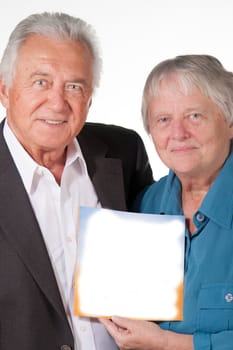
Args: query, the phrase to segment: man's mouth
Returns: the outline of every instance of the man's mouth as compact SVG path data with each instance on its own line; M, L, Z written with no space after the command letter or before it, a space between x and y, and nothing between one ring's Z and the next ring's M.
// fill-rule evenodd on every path
M66 121L58 120L49 120L45 119L47 120L42 120L46 123L52 125L57 125L61 124L66 123Z

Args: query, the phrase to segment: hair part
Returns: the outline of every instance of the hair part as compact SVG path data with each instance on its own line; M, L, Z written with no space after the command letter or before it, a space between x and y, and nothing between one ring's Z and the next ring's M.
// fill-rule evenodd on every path
M147 79L144 87L142 101L142 113L143 123L146 130L149 134L148 115L148 105L151 99L152 98L158 96L160 89L160 83L163 79L175 76L176 80L180 83L181 90L186 94L195 89L197 89L212 100L220 109L229 124L233 123L233 73L225 69L219 60L212 56L208 55L184 55L163 61L154 67Z
M65 39L75 41L79 41L85 43L90 52L93 59L93 89L99 86L100 76L102 68L102 60L100 55L98 41L94 29L82 19L74 17L64 13L54 12L55 13L44 12L39 14L32 14L20 22L18 24L10 35L8 43L3 54L0 66L0 75L8 89L11 85L14 77L19 51L22 45L29 36L34 34L61 39Z

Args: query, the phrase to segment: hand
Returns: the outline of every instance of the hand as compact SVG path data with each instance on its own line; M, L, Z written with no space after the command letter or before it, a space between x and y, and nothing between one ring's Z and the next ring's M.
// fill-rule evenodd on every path
M100 322L105 325L106 328L110 334L114 339L118 347L122 350L194 350L193 341L193 336L186 334L179 334L171 331L163 330L159 327L156 323L147 321L139 320L134 320L121 317L114 316L111 320L107 319L100 319Z
M100 322L105 325L106 328L110 334L115 340L116 343L121 350L156 350L165 349L165 344L166 340L164 332L159 326L152 322L145 321L139 320L135 320L119 317L113 316L112 320L106 319L101 319Z

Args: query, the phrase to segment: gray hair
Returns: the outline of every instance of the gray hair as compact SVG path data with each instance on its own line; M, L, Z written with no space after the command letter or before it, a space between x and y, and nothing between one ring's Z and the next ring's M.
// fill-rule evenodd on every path
M145 129L149 134L148 117L148 104L151 98L156 97L159 93L161 79L175 75L182 87L185 93L189 92L196 87L198 89L204 94L210 98L220 109L223 113L229 125L233 122L233 74L225 69L218 59L209 55L184 55L163 61L156 65L150 73L146 81L143 92L142 103L142 116Z
M97 87L99 83L102 66L102 60L100 56L97 37L93 28L83 20L64 13L60 13L56 12L52 13L45 12L38 14L32 14L20 22L17 25L11 34L0 64L0 75L4 80L7 87L11 85L15 72L19 50L22 45L29 35L36 34L45 36L84 42L87 46L93 58L93 88Z

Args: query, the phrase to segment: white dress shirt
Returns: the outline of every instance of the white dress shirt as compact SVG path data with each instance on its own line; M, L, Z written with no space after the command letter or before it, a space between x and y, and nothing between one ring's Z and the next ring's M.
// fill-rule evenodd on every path
M78 214L79 206L85 206L96 207L100 206L94 187L88 175L86 164L76 138L68 147L67 156L65 167L63 172L60 187L56 182L54 177L50 171L46 168L37 164L25 150L16 138L6 122L4 128L4 136L29 197L40 227L50 258L67 315L72 329L76 345L75 349L84 350L96 350L95 342L90 320L87 318L80 318L73 315L73 295L74 291L73 286L75 266L77 251Z

